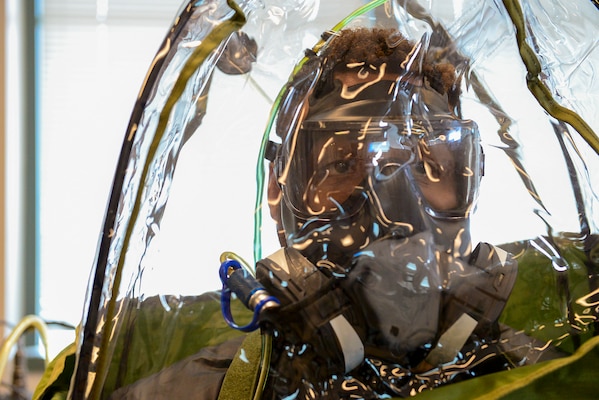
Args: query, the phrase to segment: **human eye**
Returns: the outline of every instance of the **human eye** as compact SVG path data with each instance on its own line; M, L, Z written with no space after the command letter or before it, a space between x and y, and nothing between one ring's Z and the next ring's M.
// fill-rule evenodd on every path
M327 168L331 174L335 174L342 175L355 172L357 163L356 157L348 157L343 159L332 161Z
M437 145L431 146L424 141L419 142L418 151L419 155L418 160L414 165L413 170L421 179L430 182L439 182L447 172L446 169L446 165L443 165L448 161L443 156L447 146Z
M445 168L434 160L429 158L430 159L424 159L414 164L414 171L419 175L431 182L439 182L441 179Z
M318 167L319 175L325 177L340 177L348 174L355 173L359 163L357 153L355 148L345 143L337 143L327 147L321 154L318 161Z

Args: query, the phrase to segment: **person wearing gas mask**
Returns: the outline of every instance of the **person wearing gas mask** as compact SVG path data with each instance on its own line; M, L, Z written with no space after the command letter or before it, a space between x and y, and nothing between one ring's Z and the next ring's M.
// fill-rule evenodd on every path
M516 278L517 264L507 253L484 242L472 250L468 226L483 172L483 156L477 124L460 116L460 76L450 61L434 60L422 43L412 43L396 31L380 29L344 30L329 39L319 54L311 54L283 92L276 127L276 137L267 153L270 160L269 201L283 249L258 263L257 276L265 291L282 303L262 313L265 327L274 331L274 350L266 397L281 398L294 394L299 398L376 397L380 395L408 395L467 377L508 368L512 362L498 343L500 338L499 316Z
M519 342L517 334L497 322L517 276L517 264L508 253L484 242L472 248L468 226L483 173L483 155L476 122L462 118L460 111L460 74L450 60L440 59L441 51L408 40L393 29L346 29L331 36L317 53L311 53L282 92L274 133L265 152L270 172L268 191L270 212L277 225L281 249L257 263L255 278L231 259L221 265L223 313L230 325L248 331L260 327L262 334L272 338L272 348L257 350L268 357L267 378L259 385L264 399L298 398L311 399L407 397L438 386L536 361L528 338ZM249 343L237 338L209 348L158 373L114 392L112 399L192 397L206 399L216 398L225 391L231 399L256 388L254 377L247 379ZM254 312L254 320L244 328L234 323L229 309L232 291Z

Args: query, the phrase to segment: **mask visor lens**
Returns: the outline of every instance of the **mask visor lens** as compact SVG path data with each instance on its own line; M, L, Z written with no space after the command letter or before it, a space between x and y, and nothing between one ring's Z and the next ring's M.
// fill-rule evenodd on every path
M476 124L471 121L460 121L448 119L436 121L427 129L428 133L419 137L416 145L417 151L416 160L411 166L411 173L427 212L433 216L443 218L461 218L469 216L478 192L479 183L482 173L482 155L478 130Z
M282 166L283 172L279 177L283 187L285 201L298 217L307 218L317 217L321 220L351 216L363 206L367 198L364 186L370 173L383 177L393 174L410 164L414 157L414 150L412 142L395 124L362 122L358 123L339 122L315 123L304 122L295 139L289 142L283 159L288 162Z

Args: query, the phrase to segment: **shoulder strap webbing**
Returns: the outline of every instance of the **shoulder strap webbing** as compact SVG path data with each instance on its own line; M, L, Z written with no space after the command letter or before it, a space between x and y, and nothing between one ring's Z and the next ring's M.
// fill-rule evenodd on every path
M237 352L228 369L224 378L218 400L253 400L260 371L260 364L262 349L262 339L259 329L247 335Z

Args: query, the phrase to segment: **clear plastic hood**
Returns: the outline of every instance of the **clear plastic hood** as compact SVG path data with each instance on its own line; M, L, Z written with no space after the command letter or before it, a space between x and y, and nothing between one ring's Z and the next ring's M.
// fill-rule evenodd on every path
M510 371L571 356L598 334L599 258L599 85L598 6L592 1L321 1L213 1L185 2L153 61L133 111L115 174L77 342L77 360L69 393L75 399L166 397L188 390L213 398L225 390L228 378L199 371L184 383L189 357L213 360L231 352L226 371L252 335L228 326L222 314L243 326L253 320L260 335L255 390L266 398L403 397L496 372ZM278 302L272 309L242 305L246 282L254 282ZM229 260L249 271L240 283L229 282L239 267L233 267L219 277L219 266ZM181 380L169 380L174 367Z

